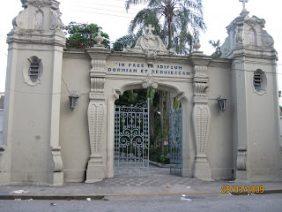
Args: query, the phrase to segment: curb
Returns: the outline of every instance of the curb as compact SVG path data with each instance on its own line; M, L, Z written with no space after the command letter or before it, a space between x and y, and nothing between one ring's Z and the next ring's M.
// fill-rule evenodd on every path
M260 195L273 194L277 194L282 193L282 189L275 189L271 190L266 190L262 193L255 193L256 195ZM248 195L253 193L244 192L240 193L237 193L231 192L232 195Z
M191 192L193 193L185 192L172 192L170 193L153 193L125 194L115 194L93 195L0 195L0 200L68 200L88 200L88 199L92 200L96 200L107 201L106 197L131 197L160 196L165 196L184 195L192 197L195 196L201 196L199 195L205 196L224 195L228 195L228 194L224 194L217 192ZM257 195L278 194L282 194L282 189L275 189L271 190L266 190L262 193L254 194ZM242 193L228 193L232 195L238 196L245 195L250 195L250 193L244 192Z
M78 196L71 195L73 196L65 195L1 195L0 198L0 200L86 200L89 198L92 200L105 200L105 196L101 195L76 195Z
M282 189L275 189L273 190L267 190L263 193L267 194L271 194L282 193Z

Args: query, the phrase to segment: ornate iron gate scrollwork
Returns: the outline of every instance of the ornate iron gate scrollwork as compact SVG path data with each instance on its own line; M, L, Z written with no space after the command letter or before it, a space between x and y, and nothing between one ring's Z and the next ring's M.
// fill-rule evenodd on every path
M149 106L147 101L146 103L135 105L137 106L116 106L115 109L115 166L118 170L123 167L128 168L144 168L149 167L149 147L150 143L149 134Z
M170 117L169 124L170 125L169 134L170 162L170 174L175 175L182 175L182 125L182 109L180 108L178 109L171 109L170 113Z

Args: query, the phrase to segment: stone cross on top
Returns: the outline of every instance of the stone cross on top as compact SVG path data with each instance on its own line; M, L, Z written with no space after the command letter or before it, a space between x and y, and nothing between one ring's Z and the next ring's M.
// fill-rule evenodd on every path
M249 0L239 0L243 5L243 11L246 10L246 2L247 4Z
M148 35L152 35L154 30L156 29L150 24L149 23L148 27L145 27L146 33Z

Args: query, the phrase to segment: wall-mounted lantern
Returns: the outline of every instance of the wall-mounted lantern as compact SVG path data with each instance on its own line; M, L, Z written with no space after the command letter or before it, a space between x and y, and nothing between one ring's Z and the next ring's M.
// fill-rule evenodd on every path
M227 99L220 96L220 97L217 98L217 100L219 111L224 112L226 110L227 100Z
M69 96L69 106L71 110L74 110L78 102L79 96L77 93L71 93Z

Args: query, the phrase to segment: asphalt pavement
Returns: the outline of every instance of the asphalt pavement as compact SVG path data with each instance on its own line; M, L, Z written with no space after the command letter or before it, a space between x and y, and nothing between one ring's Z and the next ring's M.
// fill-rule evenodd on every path
M31 200L4 200L0 201L0 212L59 212L63 211L70 212L144 212L193 212L193 211L198 212L246 212L250 211L261 212L282 212L282 194L270 194L268 195L248 195L236 196L230 195L208 196L192 196L194 197L178 195L146 197L148 196L138 197L129 197L115 196L113 197L109 196L102 200L93 200L87 199L83 200L61 201L57 200L53 201L39 200L41 201Z

